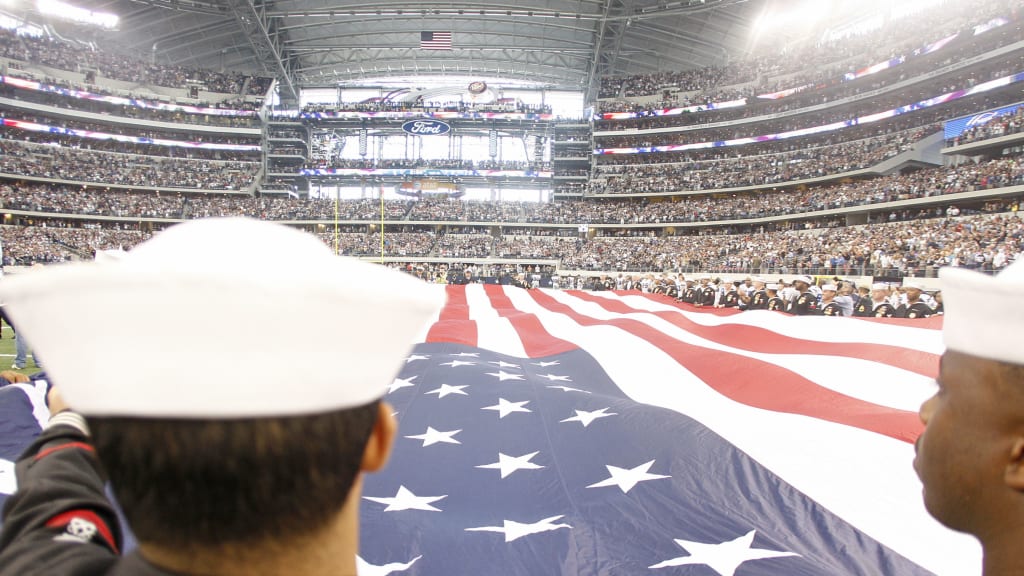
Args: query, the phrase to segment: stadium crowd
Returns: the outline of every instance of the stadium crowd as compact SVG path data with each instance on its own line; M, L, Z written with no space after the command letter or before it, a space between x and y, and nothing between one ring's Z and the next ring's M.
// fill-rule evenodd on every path
M84 68L98 70L100 76L115 80L176 88L186 88L191 82L200 85L209 92L242 95L244 87L246 94L264 96L272 83L270 78L250 76L232 72L222 72L151 63L121 53L114 47L105 50L91 49L55 38L18 35L8 29L0 29L0 56L12 59L39 64L62 70L76 71Z
M1020 106L1015 112L998 116L982 124L971 127L957 137L947 142L952 146L966 144L987 139L1016 134L1024 130L1024 106Z
M759 92L773 92L797 85L827 81L836 75L874 64L881 59L916 50L925 42L937 40L998 17L1008 17L1019 8L1014 0L983 0L969 3L949 2L942 9L920 13L908 18L891 21L873 32L827 42L806 41L776 53L755 52L755 56L723 66L716 66L673 72L602 78L599 98L632 97L658 94L668 88L689 92L708 92L717 88L757 82ZM771 83L772 79L786 75L786 85L781 86Z
M717 90L713 93L666 92L661 101L653 103L630 100L601 101L600 113L628 112L638 119L618 118L608 121L598 121L599 130L683 126L728 121L788 112L853 97L885 88L948 66L955 66L967 59L1016 42L1021 38L1023 21L1018 20L980 36L961 34L950 44L938 51L921 54L916 51L897 58L886 57L888 62L905 62L855 78L858 67L853 67L845 74L838 71L825 72L801 79L802 84L792 84L789 90L764 95L754 86L738 89ZM682 114L662 116L657 112L671 108L706 106L723 103L730 103L723 108L699 109Z
M386 232L384 252L389 257L445 257L471 260L488 256L560 261L562 269L597 271L648 271L830 274L892 276L933 276L942 266L956 266L993 271L1019 257L1024 246L1024 222L1015 211L993 214L941 217L861 226L816 228L724 235L670 236L600 236L589 239L547 235L491 237L485 234L439 234L432 232ZM127 230L30 226L2 226L0 232L5 248L5 264L24 265L90 256L97 249L129 248L147 237L147 232ZM323 242L346 255L377 256L381 251L379 232L319 232Z
M51 178L104 185L135 186L213 190L244 190L252 185L259 168L257 162L234 162L147 156L15 142L0 139L0 172L11 175ZM64 205L62 209L73 208L75 199L71 197Z
M614 164L624 157L615 155L602 157L598 167L598 180L591 182L590 192L597 194L666 192L685 190L708 190L747 186L765 185L832 175L868 168L911 149L913 145L938 127L930 126L922 128L838 144L821 146L791 144L792 151L779 153L671 163L631 164Z
M663 224L739 220L777 216L792 216L824 210L946 195L955 193L1005 188L1024 184L1024 156L1019 155L976 163L970 162L947 168L922 169L900 174L811 188L764 191L720 197L711 195L674 197L667 202L648 199L606 199L541 203L472 201L430 197L419 200L386 200L384 217L390 221L419 222L432 221L564 224ZM246 215L275 220L380 220L380 202L374 199L335 201L328 199L306 199L215 194L165 194L80 190L76 188L35 184L7 185L0 187L0 198L7 209L56 213L148 217L200 217ZM163 168L134 166L115 173L123 180L147 182L147 170L201 179L194 162L174 160ZM14 166L31 166L31 159L0 157L0 170L9 162ZM243 171L249 165L232 165L239 178L252 173ZM223 169L208 174L212 178L226 176ZM211 189L210 181L201 188Z
M970 88L987 81L1007 76L1024 70L1024 52L989 62L983 67L971 67L960 72L877 97L803 113L796 111L752 124L716 126L706 128L690 126L667 132L630 134L607 134L607 128L617 131L626 130L626 126L616 123L595 130L595 139L599 148L639 147L692 144L779 133L819 127L860 118L909 105L896 119L908 117L918 121L912 126L920 126L990 107L1019 101L1020 88L1015 84L1001 87L970 96L966 96L947 102L937 101L928 106L916 106L916 104L949 93Z

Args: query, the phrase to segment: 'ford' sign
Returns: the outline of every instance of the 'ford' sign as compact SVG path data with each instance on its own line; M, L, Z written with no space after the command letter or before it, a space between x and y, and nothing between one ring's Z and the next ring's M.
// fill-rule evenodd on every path
M451 126L444 122L436 120L413 120L404 123L402 126L404 132L415 135L442 135L451 132Z

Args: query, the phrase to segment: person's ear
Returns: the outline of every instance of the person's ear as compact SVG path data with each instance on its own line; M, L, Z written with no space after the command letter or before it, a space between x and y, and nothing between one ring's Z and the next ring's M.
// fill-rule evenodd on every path
M383 468L389 459L397 432L397 422L392 414L393 410L392 406L386 402L380 401L378 407L379 413L364 450L360 470L367 472L376 472Z
M1008 486L1018 491L1024 492L1024 437L1018 437L1013 440L1011 447L1010 458L1005 473L1005 481Z

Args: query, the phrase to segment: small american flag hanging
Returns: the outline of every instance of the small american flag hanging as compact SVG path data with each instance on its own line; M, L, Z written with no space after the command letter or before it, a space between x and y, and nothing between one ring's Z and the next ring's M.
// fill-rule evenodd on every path
M452 50L452 32L421 32L420 44L420 48L424 50Z

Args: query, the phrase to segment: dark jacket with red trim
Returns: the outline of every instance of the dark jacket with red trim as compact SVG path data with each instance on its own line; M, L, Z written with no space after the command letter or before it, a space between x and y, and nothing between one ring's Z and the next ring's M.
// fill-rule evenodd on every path
M141 558L137 552L121 558L122 537L117 516L104 491L105 480L80 417L69 412L54 416L46 430L30 445L16 465L17 492L6 500L3 511L4 524L0 537L0 576L168 576L172 574L157 569Z

